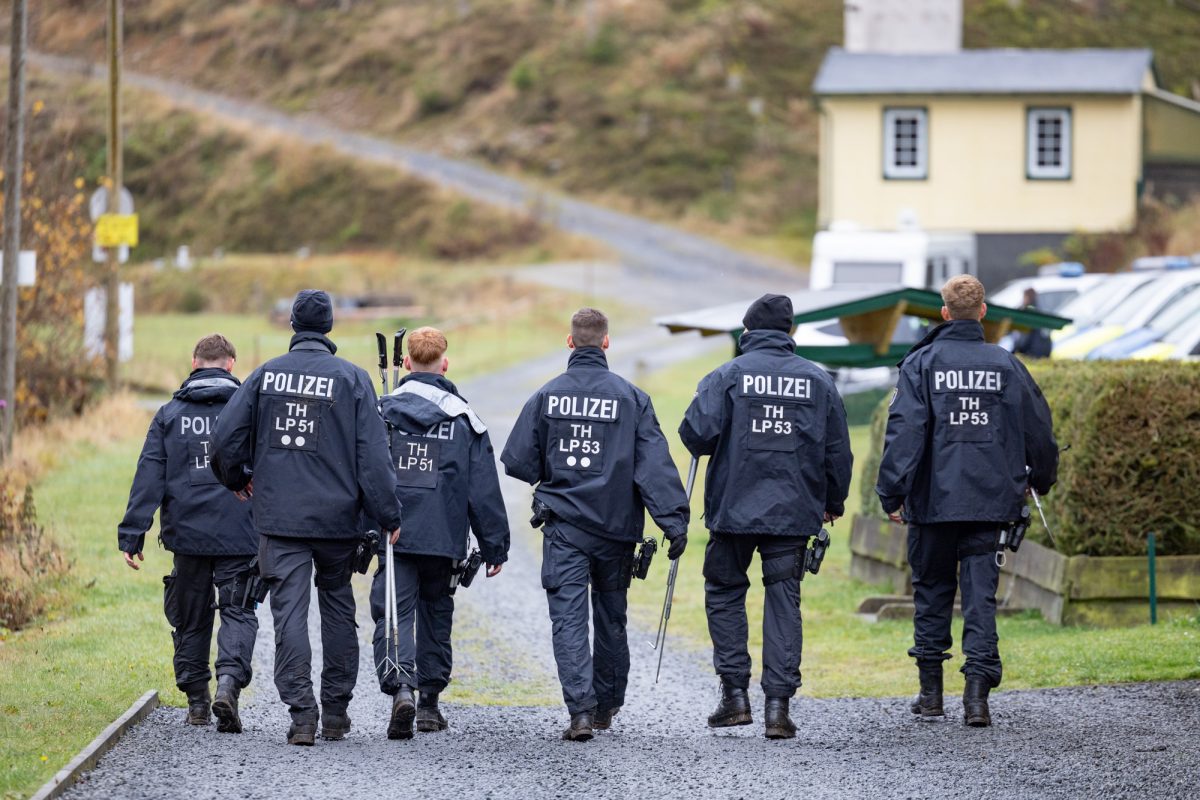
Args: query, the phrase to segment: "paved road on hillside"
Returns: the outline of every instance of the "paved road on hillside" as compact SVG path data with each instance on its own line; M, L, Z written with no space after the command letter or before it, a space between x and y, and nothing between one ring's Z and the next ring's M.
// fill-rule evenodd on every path
M621 269L638 278L652 274L656 279L672 282L674 291L669 311L687 310L760 294L766 290L789 291L807 282L802 271L728 248L711 240L550 191L498 173L474 163L400 145L393 141L341 129L323 119L289 115L266 106L198 89L179 82L126 70L121 74L126 85L159 94L181 105L316 144L325 144L346 155L398 168L483 202L531 213L552 226L599 241L619 254ZM31 52L29 62L38 69L103 79L107 70L82 59ZM732 296L718 293L723 286L734 289Z

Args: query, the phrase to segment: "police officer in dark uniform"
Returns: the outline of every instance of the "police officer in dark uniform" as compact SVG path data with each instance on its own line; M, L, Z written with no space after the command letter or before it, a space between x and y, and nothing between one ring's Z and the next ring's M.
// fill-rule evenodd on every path
M747 574L755 549L761 556L765 594L762 685L765 696L765 733L768 738L794 738L796 729L789 716L789 701L801 684L802 624L800 610L800 583L808 539L843 514L853 468L844 406L828 373L794 353L792 303L787 296L767 294L747 309L739 342L740 355L705 376L679 428L681 440L694 456L710 455L705 486L705 520L710 532L704 563L706 611L714 652L714 667L721 680L721 699L707 723L714 728L752 723L748 692L751 671L745 601L750 582Z
M259 556L261 574L270 589L276 641L275 683L292 715L289 744L313 745L319 715L312 687L308 615L311 580L317 586L322 628L321 735L327 739L343 739L351 725L346 711L357 676L359 660L354 597L350 583L353 557L360 542L359 522L364 511L379 522L394 542L399 536L400 506L394 492L395 473L390 461L385 427L378 412L373 384L365 370L335 356L336 346L326 335L333 325L332 303L325 291L305 290L297 295L292 312L293 337L288 352L255 370L222 412L215 430L213 468L225 487L253 498L254 523L260 535Z
M594 729L607 729L624 701L629 669L626 595L631 579L635 543L641 540L646 510L670 540L669 559L678 558L684 550L690 513L687 500L648 395L609 370L604 350L609 347L608 320L599 310L583 308L574 315L566 346L571 350L567 371L538 390L521 411L501 456L507 474L536 486L533 525L544 525L542 584L547 593L557 670L571 721L562 738L575 741L591 740ZM589 585L593 612L595 652L589 646L588 602Z
M394 548L396 617L399 631L398 649L392 650L385 627L385 576L383 550L371 590L375 664L382 691L394 698L387 733L389 739L412 738L414 715L418 731L429 732L444 730L448 724L439 709L438 697L451 680L454 593L468 555L469 533L474 532L489 578L498 574L508 557L510 533L488 429L445 375L449 367L446 336L436 329L425 327L412 332L404 366L411 372L380 404L389 431L393 461L396 466L396 491L405 512L405 536ZM413 688L420 688L420 703L414 703Z
M995 620L999 568L996 559L1000 529L1019 518L1028 487L1045 495L1056 482L1058 455L1047 402L1021 362L1002 348L985 342L981 322L986 313L983 285L970 275L952 277L942 289L944 323L932 329L901 362L897 386L891 402L884 452L876 488L884 511L895 521L909 523L908 552L914 595L914 647L908 651L918 665L920 691L910 710L924 717L943 716L943 661L950 659L952 613L956 589L961 589L963 624L964 722L972 726L990 726L988 691L1000 684L1002 671Z
M219 484L210 469L211 437L216 418L240 385L231 372L236 359L236 348L224 337L216 333L199 340L193 351L191 375L152 419L137 466L125 515L118 527L118 546L127 564L136 571L143 556L145 533L152 527L155 510L160 510L160 541L173 555L173 571L164 578L164 611L173 631L175 677L178 688L188 696L187 724L210 725L209 658L216 609L222 620L217 637L217 696L213 705L220 732L242 732L237 703L240 691L252 678L252 657L258 626L253 600L247 598L247 589L258 573L253 561L258 543L250 511Z

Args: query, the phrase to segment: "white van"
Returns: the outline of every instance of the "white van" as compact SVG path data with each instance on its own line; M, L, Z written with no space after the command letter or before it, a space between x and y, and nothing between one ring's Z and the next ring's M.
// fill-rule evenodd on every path
M868 286L880 287L901 286L939 291L949 278L959 274L977 274L975 236L969 233L936 233L918 230L906 231L867 231L839 226L827 231L818 232L814 239L810 284L810 289L826 289L835 287Z

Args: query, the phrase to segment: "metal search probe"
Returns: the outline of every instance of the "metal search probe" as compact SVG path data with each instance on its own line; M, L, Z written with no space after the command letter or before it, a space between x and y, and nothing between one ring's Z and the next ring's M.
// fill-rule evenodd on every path
M387 395L389 392L387 374L387 341L384 333L376 332L376 337L378 353L378 363L380 374L383 395Z
M1058 548L1052 531L1047 522L1046 518L1039 494L1030 482L1029 484L1029 491L1034 501L1044 527L1046 531L1051 544L1054 549ZM1030 479L1032 475L1032 468L1027 465L1027 479ZM1063 451L1070 448L1069 443Z
M406 328L402 328L394 333L393 356L392 360L393 368L393 376L392 385L394 389L400 383L400 371L403 361L403 341L406 334Z
M657 684L660 676L668 625L671 613L674 593L679 564L679 558L670 561L665 597L656 639L650 646L658 651L658 658L655 677L655 684ZM686 496L690 504L698 468L698 457L693 456L690 463L686 485Z
M1048 525L1039 494L1031 485L1030 491L1050 541L1053 548L1057 550L1056 542L1050 526Z

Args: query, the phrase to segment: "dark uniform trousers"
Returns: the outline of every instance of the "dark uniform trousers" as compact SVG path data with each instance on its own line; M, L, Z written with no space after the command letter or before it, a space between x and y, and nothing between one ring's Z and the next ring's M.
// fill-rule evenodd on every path
M375 574L370 595L371 613L375 623L373 643L375 668L382 692L394 696L402 683L426 692L442 692L450 681L452 668L452 630L454 603L449 584L455 560L437 556L396 554L395 563L396 617L400 640L391 655L402 671L385 672L389 645L385 631L385 570L381 564Z
M357 540L333 539L309 539L260 535L260 570L268 585L275 630L275 683L281 697L296 720L316 720L317 710L311 675L312 654L308 628L308 616L314 564L317 572L316 583L321 623L323 662L321 677L321 705L327 713L344 713L351 699L358 672L359 656L354 596L350 582L351 560L357 545Z
M209 660L216 606L214 586L229 583L247 571L252 556L198 556L174 554L174 569L164 580L164 610L168 623L173 627L174 667L177 687L185 693L203 691L211 679ZM221 621L217 636L216 675L233 675L239 687L247 686L252 676L252 657L259 623L253 610L231 606L224 606L219 609Z
M915 610L914 617L914 647L908 651L920 666L940 667L941 663L951 657L949 651L952 645L951 624L956 591L961 588L964 664L960 670L966 675L982 677L994 688L1000 684L1002 673L996 625L996 594L1000 570L995 561L999 532L998 524L994 523L943 523L909 527L908 556L911 568Z
M559 521L550 521L544 527L542 578L552 623L553 648L564 699L570 714L617 708L623 706L630 665L630 656L627 638L627 592L630 584L634 544L600 537ZM594 648L589 643L588 598L590 586Z
M755 549L760 553L764 578L765 605L763 618L762 687L767 697L791 698L801 684L800 667L803 635L800 607L800 579L795 567L797 554L806 544L806 537L769 535L727 534L711 532L706 549L703 573L705 580L705 605L709 631L714 647L714 669L726 685L748 689L751 673L751 660L748 650L748 625L745 602L750 583L748 572Z

